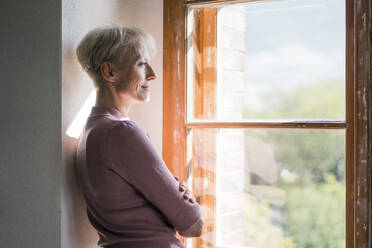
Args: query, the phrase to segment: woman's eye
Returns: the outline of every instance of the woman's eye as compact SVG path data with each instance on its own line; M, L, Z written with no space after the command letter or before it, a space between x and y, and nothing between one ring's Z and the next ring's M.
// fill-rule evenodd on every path
M140 62L139 65L142 66L147 64L147 62Z

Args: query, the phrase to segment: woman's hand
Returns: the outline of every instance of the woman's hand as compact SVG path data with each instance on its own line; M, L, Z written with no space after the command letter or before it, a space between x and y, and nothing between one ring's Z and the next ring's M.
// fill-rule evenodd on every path
M180 192L185 192L183 196L184 199L189 201L190 203L194 203L195 201L192 195L190 190L188 189L187 188L186 184L182 182L179 181L179 177L175 176L175 178L179 183L179 188Z

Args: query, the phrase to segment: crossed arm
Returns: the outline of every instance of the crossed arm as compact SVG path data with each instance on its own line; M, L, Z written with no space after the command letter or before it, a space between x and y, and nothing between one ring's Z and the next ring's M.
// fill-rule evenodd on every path
M173 227L184 237L196 237L201 235L204 222L201 215L200 207L193 199L190 192L183 183L178 183L179 179L174 177L170 172L163 161L142 129L137 126L134 122L128 121L121 122L111 130L109 142L109 155L111 159L112 169L114 170L132 185L140 191L155 207L159 209Z

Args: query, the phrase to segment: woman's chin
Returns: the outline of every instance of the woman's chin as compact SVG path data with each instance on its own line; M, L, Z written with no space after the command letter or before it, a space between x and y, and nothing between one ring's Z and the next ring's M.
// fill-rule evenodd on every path
M150 101L150 96L148 93L148 95L138 98L137 97L137 102L140 103L146 103Z

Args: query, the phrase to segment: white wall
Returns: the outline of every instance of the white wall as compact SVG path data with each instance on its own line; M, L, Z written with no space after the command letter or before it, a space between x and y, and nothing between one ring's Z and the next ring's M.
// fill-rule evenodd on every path
M157 80L152 81L151 99L149 103L134 106L129 114L131 119L135 121L142 127L147 130L157 150L161 153L162 141L162 72L163 0L108 0L104 1L98 0L62 0L62 7L63 12L62 21L62 115L63 167L62 186L61 247L97 247L96 243L99 237L87 221L84 201L76 180L74 158L77 140L66 135L67 130L93 88L90 80L78 64L75 53L76 46L83 36L92 28L101 25L113 23L126 26L137 26L152 34L158 46L158 53L153 62L153 66L158 76Z

